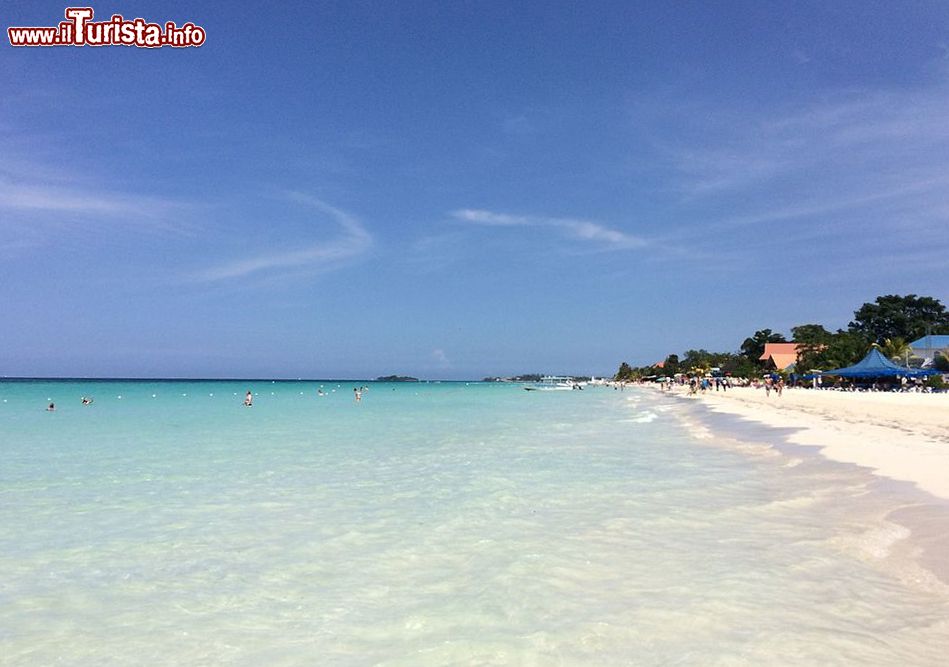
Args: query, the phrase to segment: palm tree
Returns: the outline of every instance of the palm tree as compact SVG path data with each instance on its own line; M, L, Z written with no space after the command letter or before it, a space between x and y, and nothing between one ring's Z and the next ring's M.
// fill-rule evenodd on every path
M895 362L908 365L908 360L912 353L912 348L903 338L897 337L885 339L884 343L881 348L881 352L888 358Z

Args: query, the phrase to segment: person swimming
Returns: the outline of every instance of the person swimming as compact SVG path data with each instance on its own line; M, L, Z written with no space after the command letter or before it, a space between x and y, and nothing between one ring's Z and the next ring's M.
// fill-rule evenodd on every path
M252 407L253 405L253 395L251 391L247 391L243 404L247 407Z
M47 408L46 410L49 411L56 411L55 404L51 402Z
M81 400L82 405L90 405L93 403L93 399L83 396Z

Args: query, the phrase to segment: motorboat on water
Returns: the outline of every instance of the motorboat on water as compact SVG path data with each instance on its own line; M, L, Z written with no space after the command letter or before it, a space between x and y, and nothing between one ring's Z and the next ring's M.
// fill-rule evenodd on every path
M559 391L582 390L586 382L576 382L572 377L566 376L543 376L540 381L528 386L522 387L527 391Z

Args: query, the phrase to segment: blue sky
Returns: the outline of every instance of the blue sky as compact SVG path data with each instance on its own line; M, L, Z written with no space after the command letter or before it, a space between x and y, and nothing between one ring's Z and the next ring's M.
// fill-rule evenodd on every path
M13 49L4 41L0 55L0 375L354 377L404 373L430 378L467 378L528 372L613 373L621 360L644 365L689 348L735 350L752 331L814 322L845 327L854 309L884 293L918 293L949 300L949 4L872 2L401 2L277 3L93 2L97 20L118 13L161 23L193 21L208 31L199 49L71 48ZM66 5L33 0L3 3L0 19L7 26L57 24Z

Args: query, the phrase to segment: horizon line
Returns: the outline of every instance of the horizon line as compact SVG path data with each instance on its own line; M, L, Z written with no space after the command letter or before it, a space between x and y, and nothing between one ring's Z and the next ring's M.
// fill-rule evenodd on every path
M448 379L416 378L412 376L398 376L414 378L411 380L382 380L383 376L379 376L375 378L298 378L276 377L140 377L130 376L126 377L94 376L8 376L0 375L0 382L7 381L103 381L124 382L146 381L167 382L397 382L410 383L414 381L422 383L451 382L498 382L493 378L508 379L525 375L534 375L527 373L520 373L508 376L492 375L479 378L452 378ZM591 374L571 374L570 377L597 377Z

